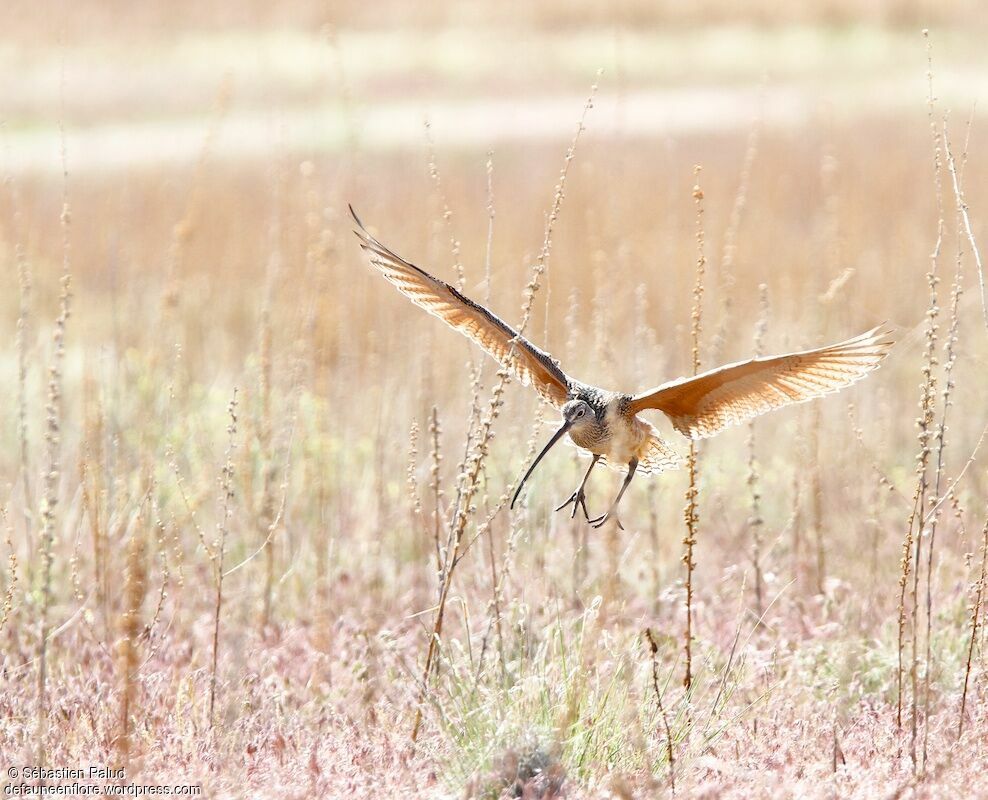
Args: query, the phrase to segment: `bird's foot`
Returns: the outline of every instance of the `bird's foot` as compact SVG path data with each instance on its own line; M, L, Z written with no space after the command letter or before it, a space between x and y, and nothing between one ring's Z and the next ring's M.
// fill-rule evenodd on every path
M584 514L587 520L589 520L589 513L586 504L586 497L584 491L581 489L572 494L569 499L565 501L554 510L557 512L572 504L573 506L571 514L571 519L575 518L578 508L582 508Z
M593 519L588 519L589 524L596 529L601 528L608 520L613 519L620 530L625 530L619 518L610 512L606 513Z

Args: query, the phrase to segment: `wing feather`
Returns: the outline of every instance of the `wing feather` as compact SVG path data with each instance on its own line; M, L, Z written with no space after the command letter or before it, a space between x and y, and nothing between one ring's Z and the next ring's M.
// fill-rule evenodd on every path
M781 407L810 400L839 390L859 380L878 367L892 345L887 328L879 326L867 332L841 343L811 350L735 363L693 377L676 380L635 396L630 403L633 414L645 409L662 410L681 433L692 438L709 437L728 427Z
M402 258L382 244L366 230L351 206L350 212L359 229L355 232L371 264L406 297L473 341L514 374L525 385L531 385L547 403L560 407L568 400L571 381L551 355L538 348L487 309L471 300L447 283L433 276Z

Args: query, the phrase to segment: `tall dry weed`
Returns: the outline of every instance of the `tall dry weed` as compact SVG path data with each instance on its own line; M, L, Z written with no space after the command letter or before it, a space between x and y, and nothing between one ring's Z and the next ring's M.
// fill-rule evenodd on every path
M686 568L685 594L685 607L686 615L684 637L685 663L684 687L689 693L693 680L693 595L694 591L693 576L695 568L694 551L699 526L698 447L696 439L691 439L688 457L688 484L684 514L686 526L683 561ZM692 295L691 322L691 362L693 375L700 373L700 340L702 329L702 315L706 259L704 246L703 205L704 194L699 181L701 166L694 166L695 183L692 194L695 204L697 253L694 285Z
M465 475L450 526L449 545L443 554L440 591L423 669L422 684L423 692L427 692L437 650L441 637L453 572L459 561L466 526L472 510L472 504L479 485L479 479L493 433L494 423L499 415L504 391L510 378L510 372L504 367L498 370L496 382L473 444L473 449L465 466ZM575 157L577 145L584 130L586 117L592 107L597 85L593 84L572 141L566 153L547 219L542 247L524 292L521 320L517 330L523 336L531 319L535 298L548 265L551 250L552 232L561 210L570 165ZM417 740L422 718L421 704L416 714L411 737L413 742Z

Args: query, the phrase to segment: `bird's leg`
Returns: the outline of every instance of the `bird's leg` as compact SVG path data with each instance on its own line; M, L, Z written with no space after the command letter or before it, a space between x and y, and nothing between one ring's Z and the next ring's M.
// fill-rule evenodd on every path
M571 519L575 517L578 507L582 507L583 512L587 520L589 520L589 514L586 505L584 488L591 472L598 461L602 457L598 454L594 454L591 462L577 490L563 503L554 510L558 511L573 503Z
M622 497L635 474L639 462L637 458L633 458L628 465L628 471L620 489L614 501L606 513L599 517L588 521L594 528L599 528L609 519L613 516L619 528L623 530L623 527L614 513Z

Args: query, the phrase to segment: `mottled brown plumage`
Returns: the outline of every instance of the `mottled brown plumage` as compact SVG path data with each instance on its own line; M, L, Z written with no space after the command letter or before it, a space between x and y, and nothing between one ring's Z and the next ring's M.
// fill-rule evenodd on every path
M842 343L806 351L730 364L693 377L678 379L637 395L606 391L573 379L561 369L558 362L481 305L474 302L453 287L403 259L370 235L351 208L360 244L374 267L416 304L467 336L562 413L564 423L532 464L514 492L513 506L525 481L548 450L567 432L573 442L594 456L579 488L559 508L573 504L573 516L580 506L591 523L599 527L611 516L636 471L654 474L681 466L682 460L649 423L636 417L639 412L653 408L664 412L677 430L689 438L704 438L769 411L829 394L858 381L880 364L892 343L882 325ZM590 521L586 510L584 487L594 465L600 460L615 468L627 468L626 479L607 513Z

